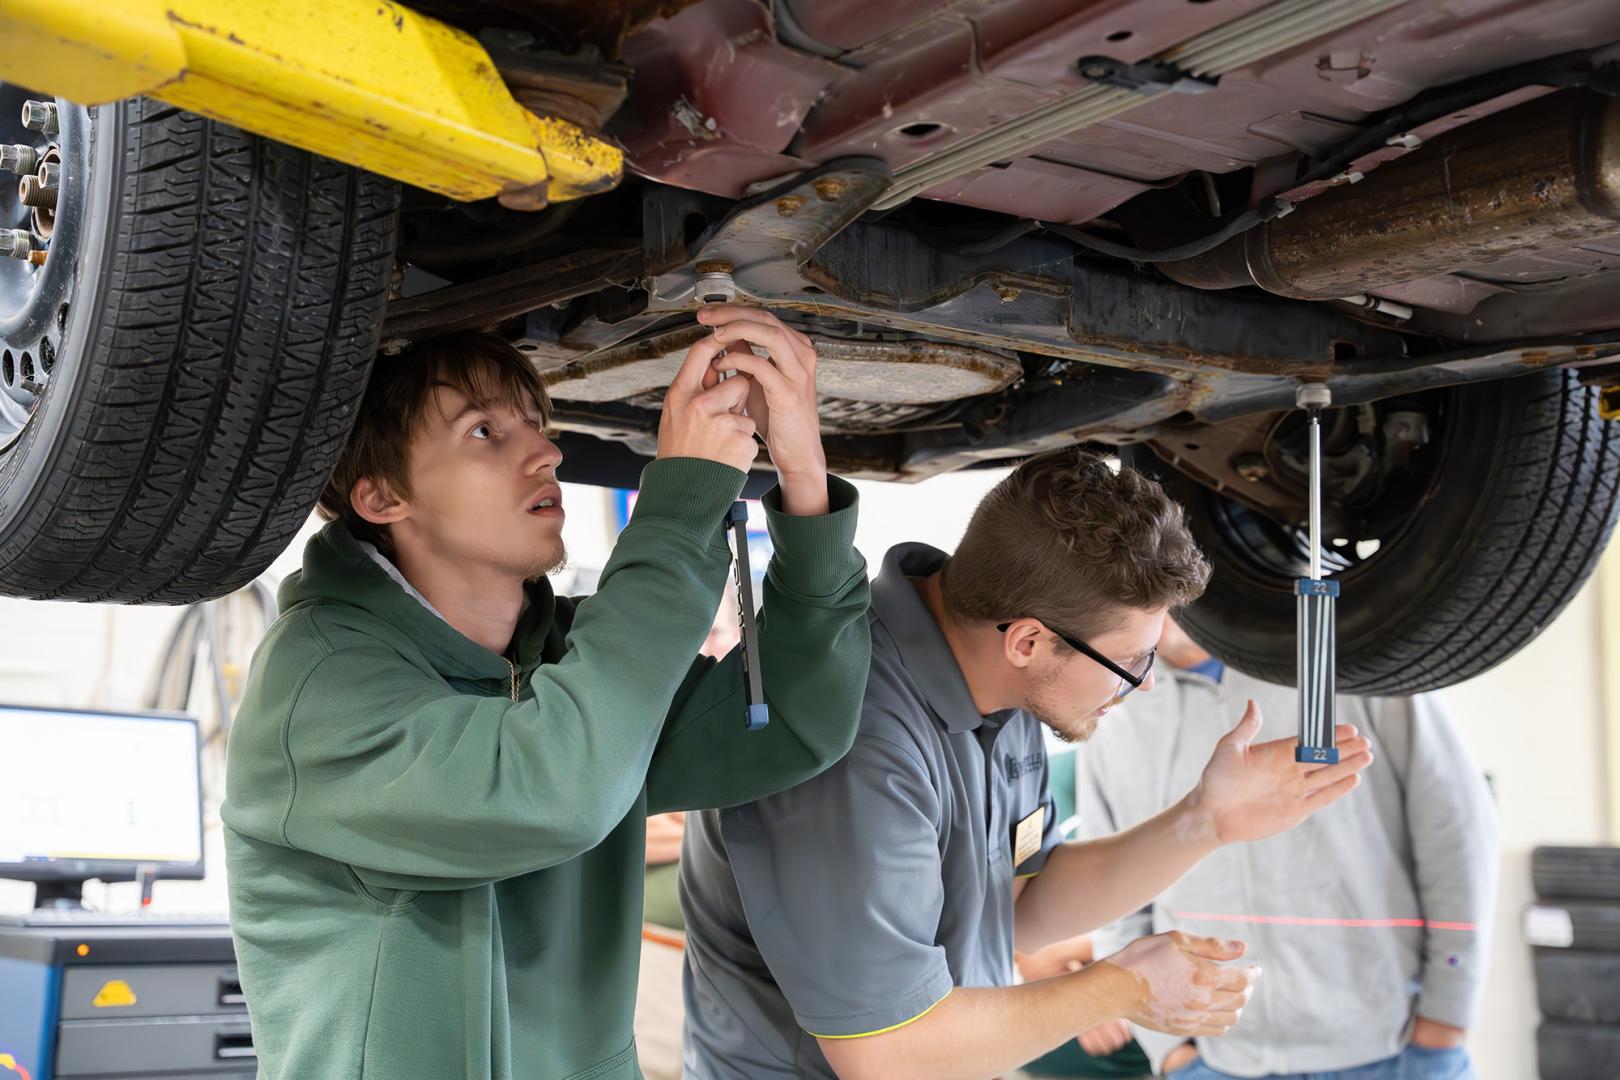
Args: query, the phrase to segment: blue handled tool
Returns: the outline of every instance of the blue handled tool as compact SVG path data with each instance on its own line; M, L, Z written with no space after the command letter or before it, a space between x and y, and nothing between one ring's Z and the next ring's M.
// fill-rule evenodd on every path
M747 697L745 730L756 731L764 728L769 723L769 711L764 699L759 665L758 634L753 601L747 532L748 511L746 502L736 501L728 511L726 523L732 534L741 631L739 648Z
M746 526L748 517L747 504L737 500L728 511L725 523L732 533L741 633L739 649L747 696L745 730L756 731L769 725L769 711L764 699L759 663L758 634L754 606ZM731 303L738 295L729 264L717 264L698 277L695 293L700 305ZM735 372L721 370L718 378L723 382ZM756 354L765 355L755 347Z
M1310 577L1296 580L1297 610L1297 682L1300 704L1300 736L1295 759L1300 762L1334 764L1340 759L1335 743L1336 713L1335 702L1336 656L1335 607L1339 591L1338 582L1323 579L1321 561L1321 410L1331 404L1331 392L1326 384L1315 383L1302 385L1296 394L1296 404L1307 411L1309 448L1309 525Z

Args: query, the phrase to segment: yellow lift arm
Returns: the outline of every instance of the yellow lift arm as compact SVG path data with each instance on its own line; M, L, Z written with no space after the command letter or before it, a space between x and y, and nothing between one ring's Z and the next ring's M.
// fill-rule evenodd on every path
M0 80L91 106L141 94L463 201L499 196L510 206L530 208L612 189L623 175L621 151L563 120L534 116L513 99L483 47L466 33L385 0L0 0Z

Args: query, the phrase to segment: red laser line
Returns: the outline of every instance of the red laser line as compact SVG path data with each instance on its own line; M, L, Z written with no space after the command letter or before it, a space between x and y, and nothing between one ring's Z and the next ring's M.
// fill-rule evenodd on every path
M1273 925L1361 928L1420 928L1474 932L1477 924L1410 918L1376 919L1351 919L1316 917L1249 915L1172 911L1174 919L1189 921L1205 921Z

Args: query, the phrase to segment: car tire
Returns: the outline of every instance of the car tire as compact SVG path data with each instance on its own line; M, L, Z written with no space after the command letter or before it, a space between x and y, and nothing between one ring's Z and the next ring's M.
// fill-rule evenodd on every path
M64 173L48 257L28 281L11 277L11 321L0 302L5 365L0 390L13 410L13 431L0 427L0 595L56 600L186 603L226 594L254 578L280 553L308 516L346 440L376 350L393 262L399 191L393 182L153 101L138 98L89 110L58 100L63 150L80 155ZM0 122L15 106L18 88L0 87ZM31 403L16 379L24 358L34 377ZM0 212L19 222L17 198L0 195ZM0 272L17 274L18 263L0 263Z
M1556 900L1578 898L1613 901L1620 905L1620 847L1599 847L1544 846L1533 849L1531 860L1532 881L1538 896Z
M1620 426L1600 419L1595 389L1581 385L1575 373L1553 368L1506 380L1443 390L1446 422L1435 452L1427 496L1402 527L1400 539L1338 575L1342 593L1337 605L1338 687L1343 693L1407 694L1453 685L1490 669L1527 644L1561 612L1592 572L1620 513ZM1187 509L1190 527L1214 570L1206 593L1178 617L1191 636L1216 656L1259 679L1293 686L1296 663L1296 597L1290 573L1257 562L1232 523L1236 515L1256 513L1177 471L1142 445L1122 448L1123 461L1154 476Z
M1539 948L1534 950L1534 965L1538 1002L1542 1015L1548 1019L1612 1025L1620 1025L1620 995L1614 991L1620 984L1620 952Z
M1620 1076L1620 1027L1568 1022L1547 1022L1540 1025L1537 1036L1538 1052L1538 1069L1540 1080L1594 1080L1598 1078Z

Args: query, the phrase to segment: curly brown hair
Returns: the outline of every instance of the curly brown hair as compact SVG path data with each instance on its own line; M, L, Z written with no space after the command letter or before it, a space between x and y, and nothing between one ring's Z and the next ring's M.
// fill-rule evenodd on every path
M392 558L393 550L387 527L369 523L355 511L350 497L355 484L364 476L385 485L399 497L409 498L409 446L426 421L427 411L440 386L460 390L469 401L486 405L504 404L522 412L532 401L545 421L550 419L550 401L538 372L523 353L501 337L482 333L456 333L417 342L394 357L379 357L373 369L351 433L339 461L316 507L325 520L342 520L356 539L368 541Z
M1181 507L1154 480L1130 468L1114 469L1101 457L1074 447L1038 455L1020 465L980 502L961 542L943 568L940 588L951 614L963 620L998 622L1024 617L1039 619L1049 627L1083 639L1116 629L1123 609L1154 611L1182 607L1201 596L1211 571L1187 528Z

